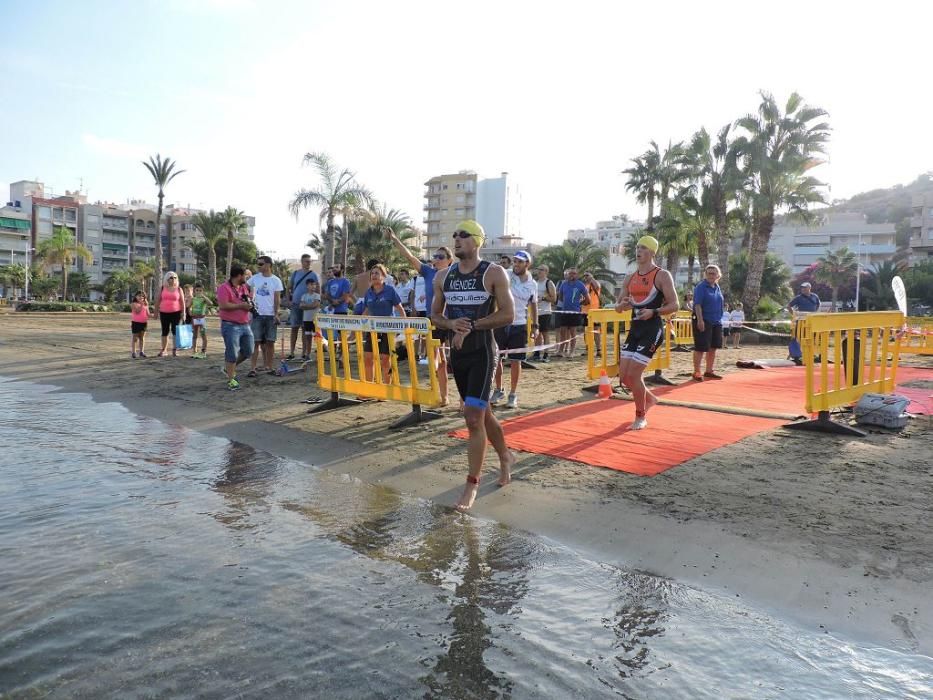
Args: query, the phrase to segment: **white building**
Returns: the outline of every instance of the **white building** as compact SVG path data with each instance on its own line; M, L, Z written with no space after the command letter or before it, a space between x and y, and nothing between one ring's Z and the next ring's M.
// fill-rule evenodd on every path
M625 241L634 233L644 227L643 223L630 220L626 214L613 216L610 220L598 221L595 228L575 229L569 230L567 238L574 241L581 240L589 240L607 252L608 269L621 276L630 272L635 268L627 261L625 253Z
M515 182L509 181L507 172L502 172L500 177L478 180L476 187L476 219L483 227L489 240L499 245L511 245L513 239L522 239L521 216L521 196L519 188Z
M866 268L891 259L896 252L895 227L894 223L868 224L864 214L843 212L822 215L813 225L783 225L774 227L769 244L769 250L780 256L796 276L829 252L835 252L846 246L858 255L862 266Z

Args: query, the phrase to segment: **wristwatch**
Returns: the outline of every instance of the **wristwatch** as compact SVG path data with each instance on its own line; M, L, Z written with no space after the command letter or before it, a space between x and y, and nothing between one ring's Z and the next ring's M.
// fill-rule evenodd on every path
M474 319L469 319L470 327L470 331L472 332L476 330L476 324Z

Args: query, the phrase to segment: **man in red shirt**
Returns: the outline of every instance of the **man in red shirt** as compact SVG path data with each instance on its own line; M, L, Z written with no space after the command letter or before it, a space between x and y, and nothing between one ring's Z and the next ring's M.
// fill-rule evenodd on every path
M230 278L217 288L218 314L221 320L221 332L225 346L225 367L229 390L238 390L240 385L236 378L236 366L252 356L254 348L254 340L250 323L250 313L252 306L249 287L244 283L244 268L239 265L232 265Z

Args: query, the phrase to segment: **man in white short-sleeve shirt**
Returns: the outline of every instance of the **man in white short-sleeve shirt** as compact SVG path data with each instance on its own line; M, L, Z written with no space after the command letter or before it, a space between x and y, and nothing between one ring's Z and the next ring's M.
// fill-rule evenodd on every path
M537 335L537 317L538 286L529 270L531 263L531 255L524 251L517 251L512 257L512 266L508 273L510 284L510 291L514 301L514 317L511 325L496 329L495 338L500 351L523 348L528 345L528 336L527 321L530 315L532 322L531 339ZM506 407L518 408L517 388L521 373L521 366L526 357L525 351L501 356L496 369L496 388L490 400L490 404L496 404L505 396L502 387L503 362L507 359L510 363L510 391Z
M279 278L272 273L272 258L264 255L258 258L259 272L251 277L247 283L251 290L257 313L254 314L251 324L256 346L251 361L251 369L247 376L256 377L259 352L263 353L265 368L271 372L275 371L273 367L274 345L277 333L279 306L284 286Z

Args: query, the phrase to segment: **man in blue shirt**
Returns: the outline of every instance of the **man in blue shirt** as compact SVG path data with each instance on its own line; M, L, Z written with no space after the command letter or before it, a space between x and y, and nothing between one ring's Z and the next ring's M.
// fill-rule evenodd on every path
M711 264L705 268L705 278L694 288L693 322L694 344L694 367L693 380L700 381L707 379L722 379L720 375L715 374L714 367L716 352L723 347L723 329L722 320L724 309L724 298L718 282L721 277L721 272L718 266ZM701 375L700 370L702 359L706 355L706 372Z
M558 314L559 330L559 340L562 344L557 355L569 358L574 355L577 329L582 323L582 307L589 307L589 295L585 284L577 278L577 271L574 267L567 270L567 279L558 289L558 298L561 304L562 313Z
M391 229L387 228L386 235L393 243L399 252L418 273L423 279L426 312L417 312L419 316L430 317L433 300L435 275L440 271L446 270L451 264L453 255L449 247L443 246L437 248L432 255L431 263L424 263L416 257ZM448 378L446 354L443 347L439 347L438 351L434 359L437 369L437 374L442 406L446 406L448 402ZM443 343L447 341L447 333L442 330L435 330L432 335ZM426 356L419 364L428 364Z
M803 282L800 287L800 293L791 300L787 307L791 314L795 316L799 313L807 313L818 312L820 308L821 302L818 296L811 292L812 285L808 282ZM802 364L802 350L797 336L798 332L798 324L795 322L793 330L793 336L789 344L788 348L789 358L799 365Z
M348 303L350 299L351 284L343 275L343 267L339 264L335 264L331 270L333 277L325 283L322 291L325 304L332 307L331 313L344 315L348 314Z
M311 255L306 253L301 256L301 269L292 272L289 280L287 301L290 309L289 320L289 325L291 329L291 337L290 352L286 359L289 360L293 359L298 336L303 326L303 312L300 307L302 295L308 290L306 286L309 281L319 282L317 275L311 268Z

